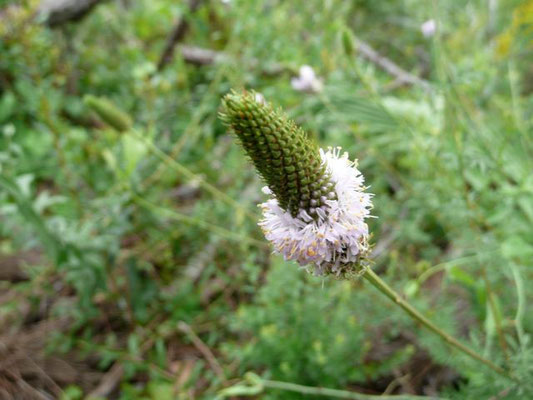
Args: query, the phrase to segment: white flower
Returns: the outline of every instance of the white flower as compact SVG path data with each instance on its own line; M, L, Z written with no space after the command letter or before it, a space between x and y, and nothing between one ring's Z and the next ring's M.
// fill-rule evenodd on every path
M355 162L350 161L346 152L341 155L341 147L335 149L329 148L325 153L321 148L320 155L330 174L337 200L325 200L326 205L316 209L317 216L315 220L304 210L300 210L298 217L292 217L290 213L282 209L274 197L261 205L264 217L259 223L267 239L273 244L275 251L283 255L286 260L295 260L302 266L314 264L317 276L331 273L339 275L346 271L350 264L358 261L360 257L366 256L369 250L368 241L368 227L364 219L369 217L371 206L371 194L365 192L364 179ZM267 194L273 194L266 186L262 191Z
M422 24L420 28L422 33L424 37L428 38L433 36L435 34L436 30L436 23L434 19L431 19L426 21Z
M299 70L299 76L291 78L291 85L295 90L304 92L317 93L321 91L323 87L322 80L318 79L312 67L306 65L302 65Z

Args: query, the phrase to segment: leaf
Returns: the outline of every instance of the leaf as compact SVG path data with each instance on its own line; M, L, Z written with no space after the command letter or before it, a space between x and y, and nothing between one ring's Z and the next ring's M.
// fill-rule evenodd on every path
M7 121L11 117L15 110L16 99L12 92L6 92L0 100L0 123Z
M0 187L4 188L14 199L20 212L34 228L38 234L43 246L52 258L57 262L61 254L61 244L59 240L48 228L41 217L37 214L29 200L22 192L17 184L10 179L4 176L0 176Z
M222 398L234 396L252 396L256 395L260 393L264 390L264 386L261 378L256 374L252 372L247 372L244 377L244 381L240 382L233 386L224 389L219 392L217 398Z
M419 283L415 280L412 280L407 283L404 288L404 292L407 297L411 298L415 296L419 291L420 287Z
M171 400L175 399L173 386L171 383L163 382L150 382L147 386L147 391L151 399L156 400Z
M533 257L533 246L525 241L521 236L515 235L507 239L502 245L502 253L505 258L510 259L527 259Z
M122 136L123 156L123 165L124 171L127 177L129 178L134 171L139 161L145 156L148 151L147 147L145 143L135 139L129 135Z
M380 130L390 130L398 127L398 123L390 113L382 106L374 103L368 99L360 97L338 93L334 88L330 94L330 100L338 113L348 122L355 122L364 124L373 129Z
M449 274L450 278L454 280L462 283L466 286L471 288L475 288L477 285L477 280L472 276L457 266L454 266L449 269Z
M28 197L31 195L31 185L34 179L34 175L32 174L25 174L18 176L15 180L15 182L19 189L22 195Z
M488 297L486 300L486 315L485 319L484 324L485 331L487 338L485 349L485 354L487 354L491 346L494 337L496 332L495 316L492 311Z
M517 201L519 207L532 223L533 223L533 204L532 195L533 194L529 193L525 196L521 196Z
M242 384L237 384L233 386L222 390L219 393L220 398L224 398L234 396L253 396L259 394L263 391L263 386L249 386Z

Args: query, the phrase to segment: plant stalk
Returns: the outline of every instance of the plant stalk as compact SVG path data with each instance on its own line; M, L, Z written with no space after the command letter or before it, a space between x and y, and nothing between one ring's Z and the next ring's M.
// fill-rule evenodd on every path
M384 400L415 400L426 399L437 400L437 397L431 397L411 395L372 395L343 390L320 387L314 387L301 385L289 382L285 382L261 379L261 384L267 388L283 390L295 392L307 395L324 396L332 398L338 398L354 400L373 400L377 399Z
M505 370L487 359L486 359L445 332L418 311L407 302L385 282L373 271L368 267L364 272L363 277L382 293L390 299L408 314L416 321L431 331L436 334L448 344L487 366L499 374L512 380L515 381L517 380Z

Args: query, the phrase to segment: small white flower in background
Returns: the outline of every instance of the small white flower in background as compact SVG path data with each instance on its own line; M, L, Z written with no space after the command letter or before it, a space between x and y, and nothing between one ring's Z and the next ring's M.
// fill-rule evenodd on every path
M316 208L317 218L313 219L305 210L301 210L296 218L290 212L283 210L276 199L272 198L261 205L264 218L259 224L268 240L272 243L276 251L284 256L284 260L295 260L302 266L314 263L316 275L331 273L339 275L345 272L343 267L366 257L369 251L368 238L368 227L364 219L369 217L372 206L371 195L365 191L363 174L357 169L357 163L349 160L347 151L341 154L341 147L335 149L319 150L322 161L330 175L333 187L329 197L334 199L328 199L323 206ZM263 187L263 193L273 195L268 187Z
M434 19L431 19L426 21L422 24L420 28L422 33L424 37L428 38L433 37L436 31L436 23Z
M7 137L12 137L16 133L16 129L14 125L10 123L3 127L3 134Z
M308 65L302 65L299 70L299 76L291 78L291 85L294 90L305 92L313 93L317 93L321 91L323 87L323 83L316 75L312 67Z

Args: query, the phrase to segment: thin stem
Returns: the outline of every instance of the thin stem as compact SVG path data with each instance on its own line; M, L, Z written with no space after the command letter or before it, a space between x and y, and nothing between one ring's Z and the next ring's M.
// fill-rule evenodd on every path
M485 283L486 290L487 294L488 305L491 311L494 321L497 334L501 349L506 361L507 365L509 364L509 357L507 349L507 346L504 335L501 321L501 317L498 311L494 293L491 286L490 282L487 276L485 268L482 268L482 276Z
M171 149L169 158L176 160L181 151L189 139L196 139L200 131L200 124L204 114L206 104L210 99L209 95L215 92L220 82L225 76L229 69L228 65L225 64L216 70L216 73L200 103L195 109L190 122L183 133L180 138ZM145 187L149 186L160 178L164 171L164 165L159 165L154 173L147 177L143 183Z
M257 214L254 213L240 205L238 202L211 184L206 181L200 176L195 174L187 168L173 159L155 145L153 143L138 132L132 129L130 132L133 137L147 145L150 151L157 157L165 163L165 165L184 176L190 181L195 182L212 195L241 212L255 222L257 219Z
M268 246L265 242L243 235L233 232L219 226L178 212L173 210L158 206L144 199L136 194L132 194L132 197L135 202L149 210L156 213L163 214L173 219L193 225L218 235L228 240L233 240L240 243L248 243L248 244L263 248L268 248Z
M522 323L523 318L525 314L526 302L524 287L524 282L518 269L518 267L515 263L511 262L511 270L515 281L517 297L517 306L516 315L514 319L519 343L523 350L525 346L526 342L525 334Z
M395 303L414 319L425 327L439 336L447 343L490 368L501 375L515 381L517 380L509 374L509 373L489 360L486 359L445 332L414 308L407 302L374 272L369 268L364 271L363 277L381 292Z
M355 400L386 399L402 400L429 399L439 399L435 397L431 397L410 395L372 395L336 389L306 386L293 383L261 379L261 384L267 388L285 390L310 395L315 395L338 398Z

